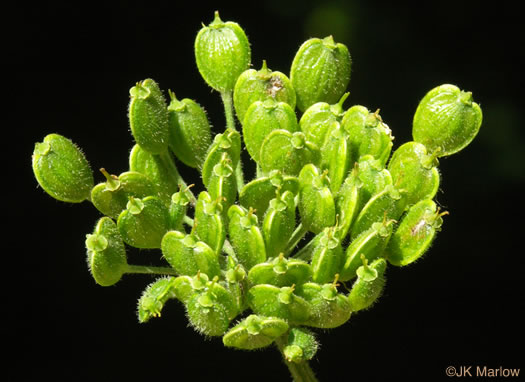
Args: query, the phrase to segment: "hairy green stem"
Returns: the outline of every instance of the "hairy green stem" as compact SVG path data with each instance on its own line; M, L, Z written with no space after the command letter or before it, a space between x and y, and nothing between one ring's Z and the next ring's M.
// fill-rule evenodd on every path
M194 223L194 220L190 217L186 215L183 218L183 222L190 227L193 227Z
M170 175L176 179L178 184L181 186L181 189L187 189L188 193L190 194L191 202L194 204L197 200L195 196L182 177L179 172L177 168L173 158L169 151L170 150L166 150L162 153L158 155L162 161L168 169L170 173Z
M226 120L226 127L237 131L235 124L234 113L234 109L232 93L231 91L224 91L226 92L221 92L221 96L224 107ZM237 187L239 194L244 186L244 176L241 162L239 159L239 162L235 169L235 174L237 183Z
M226 92L221 92L221 96L225 111L226 122L226 126L231 129L236 130L234 116L234 112L233 101L232 92L230 91L224 91Z
M287 366L292 377L294 382L319 382L315 375L308 362L306 361L301 362L297 363L293 362L289 362L284 355L285 339L282 337L276 340L275 342L283 358L283 361Z
M296 248L298 244L302 239L308 231L301 222L296 228L296 229L293 233L286 247L283 252L285 256L287 256Z
M177 275L176 271L173 268L167 267L147 266L135 265L128 265L127 270L126 268L126 273L143 274L148 274L169 275Z
M310 261L311 259L312 251L312 247L315 243L314 241L315 237L313 237L310 241L299 250L294 256L294 258L306 261Z

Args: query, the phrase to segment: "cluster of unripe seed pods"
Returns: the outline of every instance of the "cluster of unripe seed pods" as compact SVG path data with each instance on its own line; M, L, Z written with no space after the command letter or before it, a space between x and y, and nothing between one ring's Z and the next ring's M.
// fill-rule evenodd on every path
M93 173L82 152L68 138L52 133L34 147L33 171L42 189L58 200L74 203L89 200L103 215L86 241L89 268L96 282L104 287L117 283L125 273L148 272L164 275L146 288L137 305L140 323L160 315L165 302L174 298L185 305L190 324L205 336L222 336L225 346L254 350L276 342L288 362L300 362L312 358L318 346L312 328L334 328L347 322L351 314L370 307L383 291L387 265L404 266L415 261L427 250L441 226L443 214L433 200L439 188L438 158L456 153L471 142L480 128L482 115L471 94L451 85L438 86L425 95L414 114L413 139L394 150L391 131L378 113L359 105L344 109L352 62L347 47L329 38L307 40L297 52L288 75L270 70L264 61L260 70L252 69L249 40L238 24L221 20L217 13L213 22L199 30L195 43L196 64L206 83L221 95L225 105L227 129L213 136L205 111L194 100L178 98L169 90L169 103L156 82L147 78L130 89L129 122L136 144L130 152L129 170L115 177L102 168L106 181L95 185ZM166 266L145 268L127 263L126 246L147 249L159 249ZM180 176L178 165L199 170L204 190L197 194ZM256 165L257 174L246 182L240 157L244 147Z

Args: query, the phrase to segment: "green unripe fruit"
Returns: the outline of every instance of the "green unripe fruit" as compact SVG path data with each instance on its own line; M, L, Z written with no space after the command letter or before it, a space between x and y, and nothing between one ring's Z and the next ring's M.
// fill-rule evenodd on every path
M252 208L260 220L262 220L271 200L276 197L276 192L284 193L285 191L289 191L295 195L298 193L299 187L299 183L297 177L283 175L281 171L277 170L269 172L268 176L258 178L246 184L241 191L239 195L239 201L241 205L247 209Z
M35 144L32 160L32 165L34 174L39 184L49 195L58 200L73 203L79 203L85 200L90 200L90 194L94 184L93 173L85 157L78 147L70 140L58 134L49 134L44 138L43 142Z
M207 275L198 273L195 277L185 276L179 276L174 279L173 284L172 290L176 298L180 301L185 304L195 293L194 284L194 279L198 279L204 277L207 279Z
M353 240L347 248L345 254L345 260L340 275L341 281L346 281L355 277L357 269L362 265L361 254L369 261L372 261L381 256L392 234L393 228L393 221L385 221L382 223L374 223L371 227L354 238Z
M341 269L344 255L340 241L335 236L335 227L330 227L323 230L313 250L311 263L312 275L312 280L317 283L326 283L331 281L334 279L335 275L339 273Z
M302 221L303 226L308 230L314 233L320 233L326 227L330 227L336 224L335 208L335 204L333 196L330 190L330 185L326 172L320 173L318 169L313 164L309 164L303 167L299 175L300 190L298 207Z
M188 319L195 330L204 335L209 336L222 336L227 330L230 323L226 308L221 304L216 302L207 294L196 294L188 300L186 307Z
M332 283L321 285L311 282L303 284L298 293L310 304L311 310L311 314L309 318L304 324L308 326L319 328L328 329L334 328L342 325L348 321L352 313L347 296L337 291L337 282L338 278L337 274Z
M363 194L363 184L358 175L358 171L357 167L354 167L335 196L335 206L338 223L336 233L336 237L342 240L346 237L352 224L360 210L362 204Z
M330 188L333 193L337 193L347 174L351 166L354 162L351 153L348 137L338 122L334 122L326 135L325 141L321 148L321 158L320 165L321 169L328 170L328 174L330 181Z
M125 246L114 221L107 217L103 217L97 222L93 234L86 235L86 242L88 266L93 277L98 285L105 286L111 286L118 282L126 271L128 267Z
M142 174L149 178L158 191L158 195L168 206L170 203L172 194L179 190L179 184L181 180L179 173L173 162L169 161L163 155L154 155L143 149L137 144L132 148L129 159L129 168L131 172L137 172Z
M264 101L257 101L251 104L247 110L244 118L242 122L243 128L243 137L247 150L250 155L256 162L261 163L260 154L261 146L266 137L273 131L278 129L285 130L293 133L299 130L297 119L294 111L290 105L284 102L278 102L272 99Z
M310 305L302 298L294 293L294 287L284 287L280 288L272 285L261 284L252 287L248 292L248 303L251 309L257 314L265 316L282 318L287 320L291 323L301 323L307 320L310 315Z
M206 113L202 107L193 100L186 98L181 100L177 100L174 93L170 92L171 101L168 107L169 146L178 159L188 166L195 168L200 168L203 164L212 141L211 136L211 128Z
M401 216L405 208L406 204L401 192L396 189L391 185L387 185L384 190L373 196L364 206L356 218L350 229L351 237L355 238L370 228L374 223L383 222L386 220L398 220Z
M386 249L386 256L388 261L392 264L398 266L405 266L415 261L423 255L429 247L435 238L442 224L442 217L446 212L440 213L432 200L422 200L408 209L407 213L403 217L392 235L390 240Z
M131 131L136 142L145 150L153 154L161 154L167 149L169 136L168 123L168 114L164 97L157 83L151 79L147 79L138 83L130 89L129 119Z
M269 172L273 170L278 170L285 174L293 176L297 176L303 167L307 164L311 163L318 164L320 155L318 147L310 142L307 141L305 135L301 132L290 133L289 131L279 129L271 132L264 140L260 149L260 166L264 172Z
M239 121L243 122L247 110L255 101L264 101L269 99L289 104L292 110L295 108L296 100L295 92L288 77L281 72L269 70L266 65L266 61L263 61L263 67L258 71L254 69L249 69L243 72L239 77L235 85L233 96L234 107Z
M209 181L213 174L214 168L222 159L226 152L232 162L231 166L234 170L239 164L241 149L241 138L240 133L232 129L228 128L224 133L220 133L216 135L206 155L205 161L202 167L201 174L204 185L208 188Z
M351 58L347 47L340 43L335 44L332 35L323 39L315 38L310 39L303 43L294 57L291 68L290 77L293 87L296 92L297 102L298 109L303 112L312 105L318 102L325 102L331 104L336 103L345 92L350 79L351 63Z
M416 142L407 142L398 148L394 153L388 165L388 169L392 175L393 181L397 188L404 191L402 196L407 206L412 205L424 199L430 199L434 197L439 189L440 177L437 167L437 160L431 155L427 154L427 149L423 144Z
M382 258L377 259L369 265L367 260L364 255L361 255L363 265L356 270L357 278L348 296L349 301L353 312L369 308L378 298L381 294L384 288L385 280L383 276L386 268L386 261Z
M369 112L367 108L363 106L357 105L350 108L345 114L342 120L342 127L348 133L352 156L356 161L365 155L371 155L379 161L384 166L390 155L393 139L390 128L383 122L379 114L379 110L374 113Z
M251 208L248 210L240 206L234 205L228 210L229 230L229 239L239 261L246 269L250 269L257 264L264 262L266 259L266 250L264 240L261 229L258 225L258 219Z
M383 163L371 155L367 155L361 156L356 167L358 176L363 186L362 189L362 203L361 207L372 198L371 197L381 192L388 186L393 185L393 180L389 171L385 169Z
M194 223L194 232L199 238L199 239L207 244L217 253L221 253L226 235L226 228L225 221L223 217L223 206L220 198L213 200L209 194L205 191L202 191L199 195L195 208Z
M268 258L275 257L284 251L293 233L296 224L295 201L294 195L290 191L285 191L282 195L278 194L275 198L271 200L268 208L265 214L262 226L262 230L265 243L266 252Z
M302 328L294 327L289 331L286 344L283 350L283 355L288 362L298 363L312 359L318 349L318 344L312 331Z
M305 110L299 121L300 128L309 140L320 147L324 144L326 135L335 122L341 122L344 115L343 108L343 103L349 95L349 93L345 93L336 104L331 104L324 102L318 102L312 105Z
M252 350L262 348L268 346L285 333L289 327L285 320L273 317L267 317L255 315L250 315L235 326L226 333L223 338L223 344L228 347L232 347L247 350Z
M246 300L246 291L248 290L247 273L244 267L233 256L229 255L226 259L226 270L223 272L225 280L224 284L226 288L231 294L235 300L238 312L242 312L247 309Z
M451 155L465 148L476 136L480 128L482 120L482 111L478 104L473 101L471 92L466 92L453 85L447 84L436 87L429 91L420 102L414 116L413 125L413 135L414 141L424 144L431 154L435 152L439 157Z
M138 318L140 323L144 323L153 317L160 317L162 309L167 301L176 297L174 291L174 284L175 278L171 277L163 277L150 284L144 291L138 302Z
M231 158L226 151L219 162L214 166L206 187L212 200L220 200L223 208L222 212L226 213L229 207L235 202L237 194L237 183Z
M191 234L187 235L178 231L170 231L164 235L161 244L163 256L168 262L179 274L193 276L199 272L204 273L212 277L218 276L220 272L219 255L205 243L199 240L195 235Z
M126 205L131 197L140 198L157 195L157 189L152 181L146 175L133 171L125 172L117 176L109 174L105 169L100 169L106 178L106 182L97 184L92 190L91 195L91 199L93 204L101 213L117 220L121 212L126 209Z
M301 285L309 279L311 278L312 272L309 264L304 261L297 259L287 259L281 253L279 256L265 263L258 264L251 268L248 274L248 280L252 285L263 284L268 284L280 287L296 285Z
M239 76L249 67L251 60L251 52L249 42L243 29L236 22L223 22L216 10L214 20L207 26L203 26L197 35L194 46L196 62L199 72L210 87L220 92L225 92L232 91Z
M117 222L119 231L124 241L128 244L136 248L149 249L160 248L162 239L164 235L169 229L170 222L168 208L163 204L161 200L155 197L150 196L143 199L140 199L131 197L127 204L127 208L120 214Z
M171 198L171 202L169 208L169 224L170 230L175 230L182 231L182 224L187 212L188 205L190 202L191 198L189 186L173 194Z
M185 303L188 316L190 323L196 330L205 335L212 336L219 336L225 333L231 320L238 314L237 306L233 295L225 288L217 283L218 277L216 277L211 281L202 280L200 289L195 288L197 293L190 297Z

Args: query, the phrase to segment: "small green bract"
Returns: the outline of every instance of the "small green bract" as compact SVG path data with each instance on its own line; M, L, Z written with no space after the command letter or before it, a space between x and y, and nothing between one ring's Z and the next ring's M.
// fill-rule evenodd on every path
M413 118L413 140L393 149L393 134L379 114L360 104L345 108L351 63L349 49L329 36L310 39L301 45L288 71L271 71L264 60L261 70L251 69L251 48L243 28L233 22L222 22L217 11L213 21L198 32L194 46L197 67L205 82L222 97L227 128L214 134L202 105L188 98L177 99L171 90L164 91L153 79L146 79L131 86L128 118L135 143L129 156L129 167L117 176L100 169L103 177L96 186L93 173L83 153L72 141L58 134L51 134L35 145L32 162L35 178L43 190L59 201L74 203L89 201L102 215L86 238L88 267L96 283L104 287L116 284L125 274L143 273L161 276L146 287L138 303L138 317L141 324L160 316L164 305L171 299L184 305L191 328L207 337L221 337L225 346L245 350L254 350L276 345L296 381L316 381L308 362L319 349L314 330L332 329L345 324L353 314L375 305L385 286L385 274L389 266L405 266L416 261L429 249L443 223L443 215L434 199L440 185L439 158L456 153L470 144L480 129L482 114L471 93L449 83L432 89L422 98ZM133 247L145 250L144 257L156 252L160 265L152 266L128 264L126 251ZM200 186L186 183L179 169L196 172L202 181ZM256 170L254 174L246 173L240 155L246 149ZM348 282L350 289L338 282Z

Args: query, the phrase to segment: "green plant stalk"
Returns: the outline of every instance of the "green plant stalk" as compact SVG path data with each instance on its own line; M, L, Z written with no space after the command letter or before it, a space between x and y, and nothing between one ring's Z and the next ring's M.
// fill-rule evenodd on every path
M177 275L177 272L173 268L169 267L148 266L134 265L128 265L125 273L140 274L145 274L168 275Z
M171 176L178 180L178 182L182 189L187 189L190 195L192 204L195 204L197 200L195 196L182 177L179 172L169 151L165 150L164 152L159 155L160 158L164 163L169 170L170 170Z
M300 362L301 363L290 362L284 357L285 337L281 337L275 340L275 342L283 358L283 361L287 366L292 377L294 382L319 382L315 375L308 362L304 361Z
M234 107L233 102L232 91L225 91L220 93L221 97L224 107L225 111L226 123L226 127L237 131L235 124L234 113ZM239 194L244 186L244 176L242 168L241 161L240 160L235 170L235 174L237 183L237 187Z
M303 238L308 231L306 227L301 223L296 227L296 229L292 235L284 251L283 251L285 256L287 256L296 248L298 244Z

